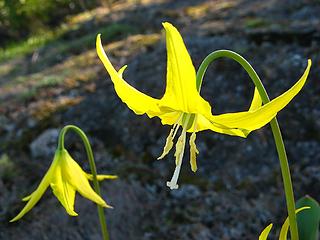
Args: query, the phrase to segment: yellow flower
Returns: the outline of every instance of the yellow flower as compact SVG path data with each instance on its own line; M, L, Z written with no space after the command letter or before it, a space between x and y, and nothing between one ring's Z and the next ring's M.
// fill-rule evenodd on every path
M167 184L171 189L178 189L177 181L181 166L185 147L187 131L192 134L189 141L190 147L190 163L193 171L197 171L196 156L199 152L196 147L195 141L197 132L204 130L211 130L220 133L237 136L246 137L253 130L260 128L272 120L281 109L285 107L300 90L305 83L311 64L309 59L308 66L300 80L290 89L269 103L262 106L262 102L257 90L255 90L251 106L248 111L235 113L230 113L218 115L212 115L210 104L201 97L196 87L196 72L182 38L177 29L171 23L163 23L166 33L167 59L167 77L165 93L161 99L156 99L145 94L139 91L127 83L122 76L124 71L127 66L123 67L118 71L113 67L103 48L99 34L96 42L97 54L104 65L110 76L117 94L126 105L137 114L141 115L146 113L150 118L157 116L161 119L162 124L173 125L168 137L162 154L158 159L162 158L170 151L174 144L174 139L177 134L179 128L182 127L182 132L177 141L175 154L176 162L176 168L172 178Z
M30 211L39 200L49 186L52 188L54 194L66 210L69 215L74 216L79 215L74 210L75 193L77 191L84 197L98 204L103 207L111 208L91 187L88 180L92 180L93 176L83 171L80 166L76 163L65 149L60 150L58 149L55 154L52 164L39 185L33 193L21 200L28 201L26 205L19 214L10 221L11 222L17 221L25 215L29 211ZM111 175L98 175L97 179L101 181L105 179L114 179L118 177Z
M281 228L279 236L279 240L287 240L287 236L289 228L289 221L288 217L287 217ZM271 223L262 231L259 237L259 240L267 240L269 234L272 228L273 224ZM296 214L302 211L311 208L308 206L304 207L302 207L296 210Z

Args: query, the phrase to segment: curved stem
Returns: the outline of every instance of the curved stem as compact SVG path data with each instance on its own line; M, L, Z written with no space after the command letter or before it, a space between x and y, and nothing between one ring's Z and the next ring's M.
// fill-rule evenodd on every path
M278 154L279 157L281 170L285 193L290 226L290 232L292 240L299 240L296 218L295 209L295 204L292 184L288 161L283 140L278 122L275 116L270 123ZM207 68L211 62L219 58L224 57L230 58L234 60L240 64L246 71L257 88L262 100L263 104L270 102L268 95L259 77L253 68L243 57L236 53L232 51L228 50L218 50L208 55L201 64L198 70L197 75L196 83L197 89L200 93L203 78Z
M93 180L94 188L97 194L101 195L101 193L99 185L97 178L97 174L96 167L94 160L93 152L91 146L87 137L83 131L79 128L77 126L71 125L67 125L60 131L58 143L58 149L63 150L64 148L64 142L65 134L66 134L68 130L72 130L80 136L84 144L87 155L89 162L90 168L93 176ZM103 238L103 240L109 240L109 234L107 229L103 207L97 205L99 219Z

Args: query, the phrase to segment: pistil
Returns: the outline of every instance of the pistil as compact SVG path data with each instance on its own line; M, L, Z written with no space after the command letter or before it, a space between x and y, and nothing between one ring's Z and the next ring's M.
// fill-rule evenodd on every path
M177 183L181 168L182 162L183 157L184 153L186 138L186 129L183 129L182 133L179 138L176 144L176 150L175 154L176 162L176 167L173 175L170 181L171 182L167 182L167 186L170 187L171 190L176 189L179 187Z

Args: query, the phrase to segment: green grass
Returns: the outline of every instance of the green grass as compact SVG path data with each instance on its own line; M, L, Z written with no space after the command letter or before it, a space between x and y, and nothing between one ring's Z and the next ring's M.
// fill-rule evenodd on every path
M101 33L105 42L111 42L115 40L121 39L131 34L135 34L139 32L138 28L131 25L118 23L114 23L98 28L93 28L91 31L81 35L81 31L78 24L73 24L55 31L51 31L45 32L41 35L34 36L25 41L11 45L4 50L0 50L0 61L6 62L10 59L25 55L31 53L40 47L43 47L40 53L41 57L40 61L30 65L27 73L17 75L17 73L24 72L25 65L22 63L23 66L21 70L21 65L9 61L7 65L3 64L2 66L13 66L8 69L2 69L5 74L13 78L2 85L11 88L16 84L26 84L25 87L16 97L18 101L26 101L36 97L43 88L54 87L62 83L66 77L70 75L70 69L65 68L53 73L49 71L43 71L57 64L61 64L65 59L95 48L95 40L98 33ZM75 34L81 37L70 39L68 36L65 40L66 35L71 35L72 37L74 31L79 31Z
M114 23L105 26L107 27L99 28L94 32L88 33L81 37L73 40L62 40L61 36L71 30L75 30L80 26L76 25L68 26L64 25L54 30L43 31L42 33L33 36L24 41L13 43L8 46L4 49L0 49L0 62L5 62L3 61L9 60L15 57L21 56L32 53L37 49L43 46L47 45L51 45L55 48L55 52L62 54L73 53L78 53L85 49L89 49L94 48L95 38L98 32L100 33L110 41L124 35L133 34L138 32L138 28L127 24Z
M266 20L261 18L248 18L250 19L246 19L244 23L245 27L251 29L259 28L268 26L269 25L271 24Z
M50 87L54 87L58 85L64 81L65 74L60 74L62 75L51 75L42 77L37 80L36 84L35 84L30 88L25 89L20 95L19 93L18 99L22 101L26 101L29 100L38 94L39 91L43 88ZM21 83L29 79L20 79Z
M37 82L37 83L34 87L38 89L48 87L52 87L56 86L60 83L63 82L64 78L61 76L48 76L44 77L41 81Z
M9 60L15 57L31 53L32 52L36 49L46 44L51 41L55 40L63 31L62 30L54 31L47 31L40 34L35 35L31 37L26 40L19 42L12 43L5 48L4 49L0 49L0 62L2 62L6 60Z
M2 154L0 157L0 179L11 179L14 175L14 166L13 162L12 162L7 154Z
M95 48L95 40L98 33L101 33L109 42L120 37L120 36L124 36L137 33L138 29L135 27L125 24L120 24L114 23L116 24L109 25L103 28L99 28L94 32L83 36L77 39L72 40L67 43L63 42L58 42L55 46L56 51L60 53L61 54L71 53L76 54L80 53L85 49L90 49Z

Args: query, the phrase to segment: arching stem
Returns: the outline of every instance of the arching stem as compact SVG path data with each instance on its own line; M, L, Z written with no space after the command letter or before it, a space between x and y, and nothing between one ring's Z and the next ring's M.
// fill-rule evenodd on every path
M79 128L77 126L71 125L67 125L60 131L58 143L58 149L63 150L64 148L64 141L65 135L69 129L70 130L71 130L78 134L81 138L84 144L87 155L89 162L90 168L93 176L93 180L94 188L97 194L101 196L101 193L99 184L97 179L97 175L96 166L94 160L94 158L91 146L87 137L83 131ZM104 210L100 205L97 205L98 213L103 239L104 240L109 240L109 234L107 228L105 219Z
M288 161L283 140L278 122L276 116L270 123L280 162L281 170L285 193L288 214L289 218L291 239L294 240L299 240L296 218L295 209L295 204L292 184ZM196 82L197 90L200 92L203 79L206 70L210 63L219 58L224 57L230 58L234 60L240 64L246 71L257 88L262 100L263 104L270 102L268 95L259 77L253 68L243 57L236 53L232 51L228 50L218 50L208 55L203 61L198 69Z

